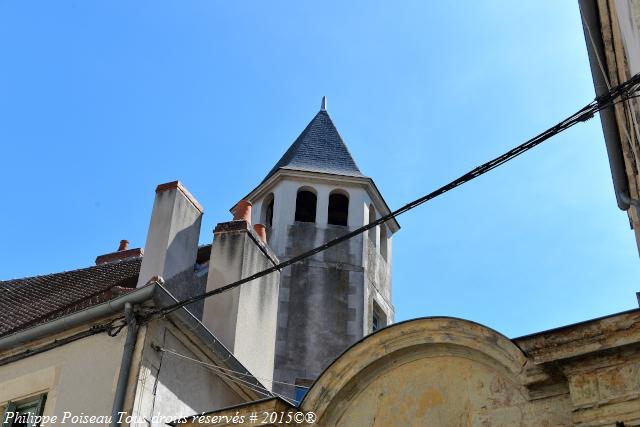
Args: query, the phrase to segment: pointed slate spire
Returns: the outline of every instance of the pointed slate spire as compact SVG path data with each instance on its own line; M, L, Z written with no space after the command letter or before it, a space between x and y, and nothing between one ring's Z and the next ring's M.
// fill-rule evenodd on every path
M268 174L263 181L268 179L280 169L285 169L307 171L349 176L364 176L359 169L326 110L326 97L323 97L320 110Z

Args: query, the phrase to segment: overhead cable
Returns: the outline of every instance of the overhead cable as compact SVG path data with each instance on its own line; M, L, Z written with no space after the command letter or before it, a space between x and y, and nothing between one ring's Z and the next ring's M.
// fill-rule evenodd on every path
M189 304L220 294L304 260L346 241L388 221L488 172L539 145L554 136L579 123L588 121L598 112L612 106L616 103L625 101L632 98L638 92L640 83L640 73L617 86L611 88L608 92L598 96L591 102L576 112L555 125L525 142L499 156L475 168L454 180L388 214L382 216L376 220L310 250L256 273L234 282L161 308L151 312L146 317L147 321L156 316L163 316Z

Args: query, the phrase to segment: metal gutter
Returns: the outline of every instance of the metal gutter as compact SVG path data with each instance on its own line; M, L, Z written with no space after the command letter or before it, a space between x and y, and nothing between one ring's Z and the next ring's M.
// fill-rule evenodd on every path
M121 413L123 409L129 375L134 351L137 339L138 331L138 324L135 315L133 305L129 302L125 303L124 313L127 324L127 335L125 345L124 345L122 358L112 410L111 427L117 427L121 425L119 421Z
M595 91L597 96L608 92L607 80L601 71L599 61L606 67L604 43L602 39L600 19L596 0L579 0L579 6L583 21L583 28ZM614 106L600 111L600 116L613 182L618 208L627 212L630 206L620 194L629 195L629 186L625 167L620 135L618 130Z
M128 302L133 305L139 304L151 299L156 288L155 283L151 283L143 287L102 304L63 317L7 336L0 339L0 352L11 349L20 345L70 329L96 319L117 313L121 313Z
M128 305L133 306L152 300L158 308L176 303L177 299L164 287L158 282L152 282L138 289L107 302L61 318L0 338L0 352L12 349L21 345L62 332L98 319L123 312ZM259 388L267 389L215 336L209 329L186 308L182 308L167 315L170 320L181 325L194 335L211 351L224 361L226 366L245 375L244 379ZM72 340L76 340L105 331L101 330L88 330L67 339L56 340L43 346L39 349L30 349L21 354L9 357L6 361L8 363L63 345ZM123 353L120 375L125 376L123 371L129 369L131 364L127 347L130 343L130 349L134 350L136 334L130 329L132 325L128 319L127 324L129 328ZM126 387L122 385L122 395L126 394ZM116 399L114 399L114 411L116 406ZM120 376L117 387L120 388ZM125 375L128 380L128 371Z

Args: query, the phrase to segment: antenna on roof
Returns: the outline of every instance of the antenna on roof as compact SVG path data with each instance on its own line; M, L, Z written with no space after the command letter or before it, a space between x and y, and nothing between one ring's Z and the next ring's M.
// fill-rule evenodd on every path
M326 111L327 107L327 101L326 96L323 96L322 98L321 107L321 111Z

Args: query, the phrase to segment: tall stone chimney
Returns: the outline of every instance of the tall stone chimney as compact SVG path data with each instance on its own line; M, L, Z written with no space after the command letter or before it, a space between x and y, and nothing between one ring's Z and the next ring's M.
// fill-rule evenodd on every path
M156 188L156 194L140 272L137 287L144 286L153 276L161 276L165 281L189 268L193 268L196 260L203 209L199 203L178 180L160 185Z
M218 338L267 388L272 389L272 383L275 352L279 283L279 271L244 284L234 289L205 299L202 321ZM216 225L214 232L214 238L211 251L206 291L213 290L275 265L280 261L244 218Z

